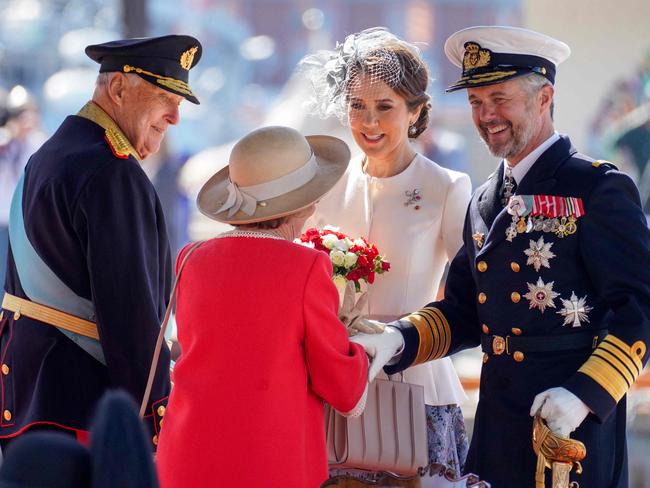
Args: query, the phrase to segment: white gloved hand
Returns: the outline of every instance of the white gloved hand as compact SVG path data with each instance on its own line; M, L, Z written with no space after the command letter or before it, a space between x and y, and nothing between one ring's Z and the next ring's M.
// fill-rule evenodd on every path
M360 317L352 326L348 328L349 334L351 336L355 335L360 332L360 333L373 334L379 334L384 332L386 325L385 323L370 319Z
M541 417L545 419L550 430L556 434L566 437L578 427L590 412L589 407L570 391L561 387L555 387L547 390L537 395L534 400L530 410L530 415L534 416L539 412Z
M363 311L367 302L367 293L363 292L355 302L356 292L354 282L348 280L346 283L343 299L338 314L338 319L347 327L349 336L354 335L359 332L367 332L366 330L358 329L356 325L363 313Z
M368 374L368 381L371 382L387 363L398 353L404 348L404 340L401 332L395 328L390 326L386 326L384 332L380 334L370 334L360 333L350 338L350 341L357 343L363 346L366 352L372 359Z

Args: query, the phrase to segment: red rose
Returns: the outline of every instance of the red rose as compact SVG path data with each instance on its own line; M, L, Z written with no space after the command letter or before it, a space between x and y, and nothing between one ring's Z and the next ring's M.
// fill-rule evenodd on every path
M370 272L368 275L367 280L369 284L373 284L375 279L375 274L374 272Z
M381 267L382 271L386 271L390 270L390 263L385 261L381 263Z

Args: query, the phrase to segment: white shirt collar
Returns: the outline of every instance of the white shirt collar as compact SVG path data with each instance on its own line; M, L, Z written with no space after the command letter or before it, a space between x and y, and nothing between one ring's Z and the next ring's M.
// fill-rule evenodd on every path
M527 173L543 152L556 142L560 137L556 130L551 136L532 151L517 164L511 171L517 185L519 185ZM505 179L506 169L509 162L505 159L503 160L504 170L504 181Z

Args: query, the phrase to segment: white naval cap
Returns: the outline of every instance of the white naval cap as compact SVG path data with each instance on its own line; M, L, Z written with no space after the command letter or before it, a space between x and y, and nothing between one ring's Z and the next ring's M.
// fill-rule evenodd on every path
M544 76L554 84L556 67L570 56L570 47L563 42L541 33L522 28L506 26L476 26L460 30L451 35L445 43L444 50L447 57L456 66L462 68L462 78L447 88L446 92L498 83L533 72Z

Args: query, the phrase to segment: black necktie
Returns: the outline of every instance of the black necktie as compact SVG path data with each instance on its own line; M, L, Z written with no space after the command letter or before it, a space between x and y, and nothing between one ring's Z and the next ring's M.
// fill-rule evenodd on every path
M512 175L512 171L510 167L506 164L505 175L501 195L502 196L501 200L503 206L506 206L511 196L515 194L517 187L517 183Z

